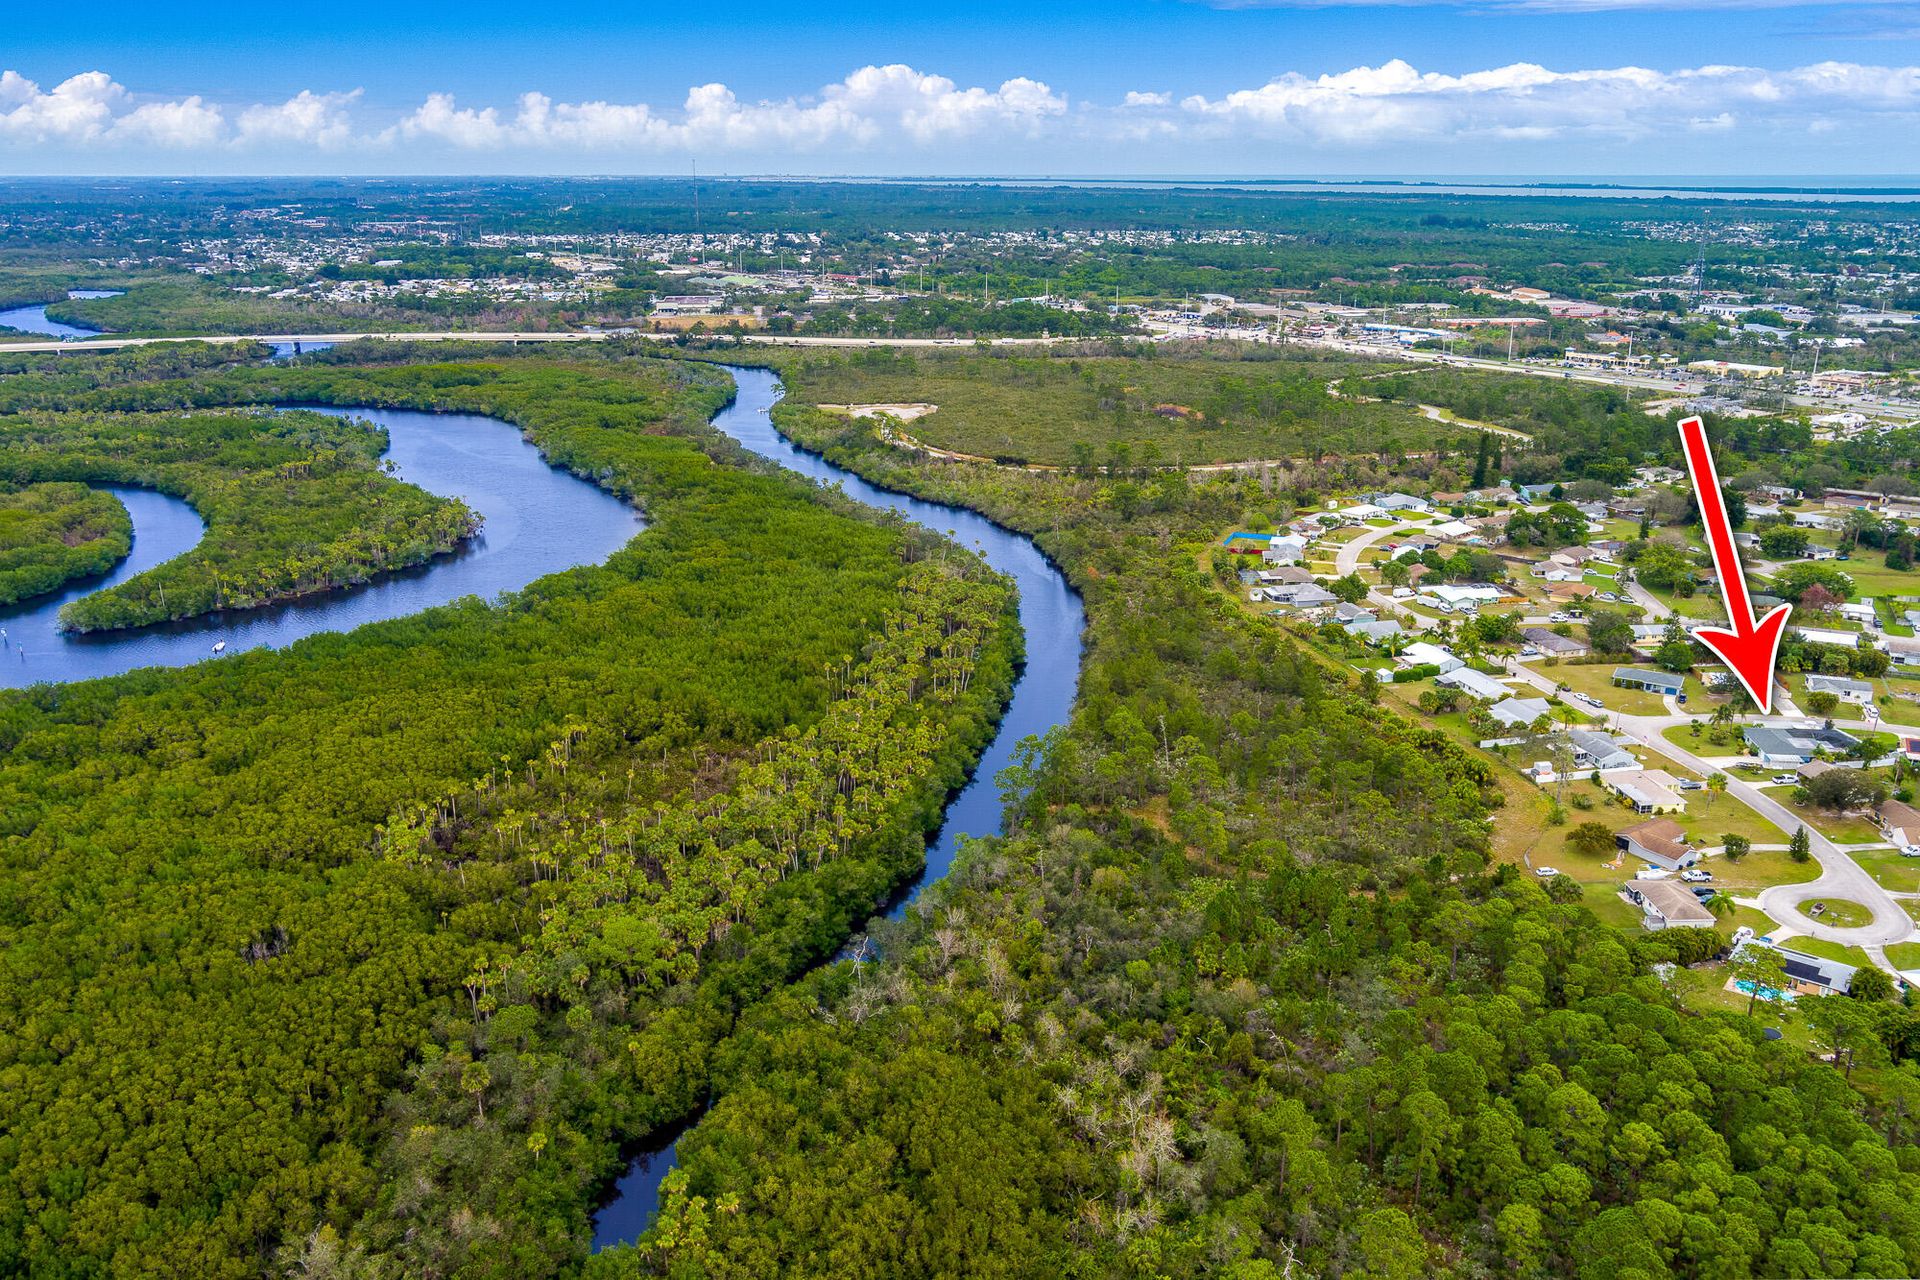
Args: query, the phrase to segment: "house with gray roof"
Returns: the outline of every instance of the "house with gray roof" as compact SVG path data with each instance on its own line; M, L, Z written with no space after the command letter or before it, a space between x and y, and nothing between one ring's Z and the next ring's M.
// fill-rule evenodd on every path
M1436 680L1437 684L1458 689L1477 699L1484 701L1496 701L1506 699L1511 692L1508 687L1492 676L1463 665L1440 674Z
M1830 692L1843 700L1864 706L1873 702L1874 690L1871 683L1844 677L1822 674L1809 674L1805 680L1807 693Z
M1624 743L1606 734L1595 730L1576 728L1568 732L1567 737L1574 749L1576 767L1585 770L1637 769L1640 763Z
M1509 728L1525 729L1540 718L1551 714L1550 704L1543 698L1508 698L1489 707L1488 713L1495 721Z
M1748 726L1743 729L1743 739L1764 764L1808 764L1822 751L1844 755L1860 741L1842 730L1822 727L1792 727Z

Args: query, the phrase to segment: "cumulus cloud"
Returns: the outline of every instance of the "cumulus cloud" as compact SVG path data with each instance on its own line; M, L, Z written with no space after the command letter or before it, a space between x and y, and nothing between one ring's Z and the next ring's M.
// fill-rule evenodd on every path
M1904 136L1920 122L1920 68L1831 61L1779 70L1716 64L1668 71L1635 66L1563 70L1526 62L1458 74L1428 73L1394 60L1321 75L1287 72L1263 84L1207 95L1141 89L1105 103L1073 103L1042 80L1018 76L993 87L969 86L901 64L866 66L806 96L747 101L722 82L696 85L676 105L564 100L534 90L502 105L458 102L450 93L429 92L404 114L371 118L360 93L305 90L280 102L223 105L197 95L168 100L138 95L98 70L76 75L48 89L12 71L0 72L0 150L75 155L88 150L290 156L364 156L369 164L491 155L548 160L693 153L753 157L951 155L1017 141L1078 157L1136 154L1142 143L1172 150L1208 144L1287 142L1330 150L1588 139L1608 144L1676 133L1786 138L1824 131L1846 137Z
M304 90L280 104L256 104L245 108L238 115L234 138L235 143L242 146L281 144L306 145L332 151L344 146L352 139L352 127L348 111L361 92L317 94L309 90Z
M1832 61L1784 71L1732 66L1710 66L1666 72L1637 67L1560 72L1527 62L1461 75L1422 73L1402 60L1314 77L1289 72L1263 85L1211 98L1196 94L1180 101L1177 112L1187 126L1204 137L1248 136L1350 146L1473 138L1542 139L1579 135L1634 139L1677 128L1731 128L1740 123L1773 123L1801 127L1833 117L1910 117L1920 112L1920 68L1878 67Z
M725 84L711 83L690 89L676 117L663 114L646 104L558 103L541 93L525 93L510 118L492 107L460 108L449 94L434 94L386 134L391 139L437 141L460 149L563 148L601 151L681 149L752 150L769 148L816 149L829 145L865 146L890 141L923 144L1008 128L1030 131L1067 111L1066 99L1038 80L1011 78L996 89L959 87L953 80L897 64L864 67L810 97L745 103Z

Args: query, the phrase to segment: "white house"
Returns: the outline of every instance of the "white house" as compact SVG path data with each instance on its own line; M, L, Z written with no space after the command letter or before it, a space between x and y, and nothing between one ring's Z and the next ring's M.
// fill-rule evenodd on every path
M1802 639L1812 643L1831 645L1846 648L1858 648L1860 637L1858 633L1798 626L1793 628L1795 634Z
M1399 656L1401 662L1407 666L1433 665L1443 674L1464 667L1464 661L1447 650L1427 642L1417 642L1408 646Z
M1509 696L1510 690L1498 680L1491 676L1464 665L1442 673L1438 677L1436 683L1443 686L1456 688L1479 700L1491 702L1502 700Z
M1806 678L1806 689L1808 693L1823 692L1833 693L1842 700L1863 706L1870 704L1873 700L1874 692L1872 684L1864 681L1824 674L1809 674Z

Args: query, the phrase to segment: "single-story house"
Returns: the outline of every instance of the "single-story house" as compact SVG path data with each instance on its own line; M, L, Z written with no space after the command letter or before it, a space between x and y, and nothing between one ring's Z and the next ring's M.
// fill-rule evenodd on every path
M1517 487L1519 496L1529 503L1541 502L1551 500L1552 490L1559 486L1556 482L1541 484L1524 484Z
M1920 666L1920 638L1894 637L1890 636L1883 639L1879 647L1888 654L1892 664L1900 666Z
M1873 686L1869 682L1825 674L1811 674L1806 677L1806 689L1808 693L1823 692L1833 693L1842 700L1864 706L1872 702L1874 695Z
M1458 689L1477 699L1484 701L1496 701L1504 699L1510 695L1510 689L1492 676L1463 665L1440 674L1436 679L1437 684Z
M1353 635L1373 644L1382 644L1403 633L1399 622L1389 619L1382 620L1369 618L1348 623L1345 628L1349 635Z
M1828 530L1837 530L1843 527L1843 521L1838 517L1822 511L1804 511L1794 513L1793 520L1794 525L1801 528Z
M1305 569L1295 566L1283 566L1275 568L1258 571L1258 581L1264 585L1305 585L1313 582L1312 574Z
M1478 531L1474 526L1462 520L1451 520L1430 526L1428 532L1437 537L1447 541L1461 541L1479 536Z
M1877 626L1877 612L1872 598L1854 601L1841 602L1835 610L1845 619L1866 626Z
M1263 562L1270 565L1289 565L1299 563L1304 557L1306 546L1306 540L1295 535L1273 537L1262 554Z
M1675 779L1663 770L1639 770L1611 775L1604 779L1604 784L1621 797L1638 813L1660 813L1685 812L1686 798L1675 789Z
M1835 646L1849 649L1858 647L1860 638L1859 633L1799 626L1792 628L1798 637L1808 642Z
M1550 704L1544 698L1530 698L1524 699L1509 697L1503 701L1496 703L1488 709L1488 713L1496 722L1511 728L1527 728L1540 718L1551 714Z
M1443 674L1464 666L1464 661L1445 649L1427 642L1417 642L1408 646L1398 657L1404 666L1433 665Z
M1449 584L1442 583L1429 588L1429 594L1456 607L1470 604L1475 606L1497 602L1503 597L1502 589L1489 583Z
M1284 583L1268 587L1266 591L1267 598L1277 603L1289 604L1299 608L1321 608L1337 603L1337 598L1332 593L1310 581L1303 583Z
M1427 500L1408 494L1397 492L1368 495L1369 501L1375 506L1385 511L1407 511L1424 512L1431 509L1431 505Z
M1842 754L1849 752L1859 741L1843 730L1817 727L1803 728L1789 727L1747 726L1742 731L1745 742L1765 764L1807 764L1822 750Z
M1647 820L1618 832L1615 838L1616 846L1630 855L1669 871L1679 871L1700 862L1701 853L1689 847L1683 829L1670 819L1662 817Z
M1809 544L1802 559L1813 562L1820 562L1836 560L1839 554L1837 549L1819 544Z
M1551 584L1547 591L1552 600L1563 603L1584 600L1595 594L1596 588L1591 584L1584 582L1560 582Z
M1684 675L1674 673L1630 668L1615 668L1611 682L1618 687L1637 688L1664 696L1684 697Z
M1711 928L1716 922L1714 916L1685 885L1666 880L1628 881L1623 887L1627 897L1643 910L1642 926L1651 932L1674 927L1694 927Z
M1582 769L1603 771L1639 768L1639 762L1625 744L1617 739L1595 730L1576 728L1569 731L1567 736L1574 749L1576 766Z
M1899 844L1920 844L1920 811L1908 804L1895 800L1887 800L1878 808L1878 820L1889 841Z
M1804 780L1809 780L1831 771L1838 766L1823 760L1814 760L1807 763L1797 766L1795 770L1795 775Z
M1590 652L1590 646L1587 642L1568 636L1563 636L1541 626L1522 629L1521 635L1523 640L1550 655L1566 658L1583 656Z
M1781 958L1787 981L1787 993L1797 995L1845 994L1849 989L1852 976L1857 971L1855 966L1752 938L1741 944L1741 948L1759 947L1776 952Z
M1334 607L1334 616L1336 620L1343 623L1368 620L1375 616L1373 611L1359 604L1342 601Z

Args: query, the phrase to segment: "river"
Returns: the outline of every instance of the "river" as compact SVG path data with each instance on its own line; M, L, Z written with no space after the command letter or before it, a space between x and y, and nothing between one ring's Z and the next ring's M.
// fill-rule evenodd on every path
M97 335L99 330L69 325L49 319L46 313L47 303L29 306L0 310L0 328L64 339L77 339ZM92 299L118 296L121 291L113 290L76 289L68 291L69 300ZM0 351L4 351L4 344L0 344Z
M754 453L819 482L837 484L850 497L870 506L896 512L979 552L992 567L1014 578L1020 592L1019 615L1025 633L1026 661L1001 724L967 785L951 800L920 876L901 894L889 914L899 917L927 886L948 874L963 837L998 834L1002 815L996 778L1023 737L1041 734L1069 719L1081 661L1084 612L1080 597L1029 538L1000 527L976 512L890 492L790 442L775 429L770 414L784 391L778 377L760 368L729 368L739 389L733 404L716 416L712 425ZM657 1210L660 1182L677 1164L678 1127L635 1157L594 1219L594 1250L633 1241L648 1227Z
M204 531L200 519L185 502L149 491L114 488L135 521L132 554L109 574L0 610L5 647L0 649L0 688L93 678L151 665L178 666L214 658L212 645L225 641L226 655L261 646L283 647L315 632L347 630L365 623L408 615L467 596L491 599L553 572L606 560L644 527L636 511L611 493L550 465L514 426L492 417L395 409L329 409L325 412L372 420L390 433L388 454L400 478L438 495L462 499L484 519L480 534L456 553L363 584L259 609L235 611L134 630L72 635L59 631L57 613L63 604L190 550Z

